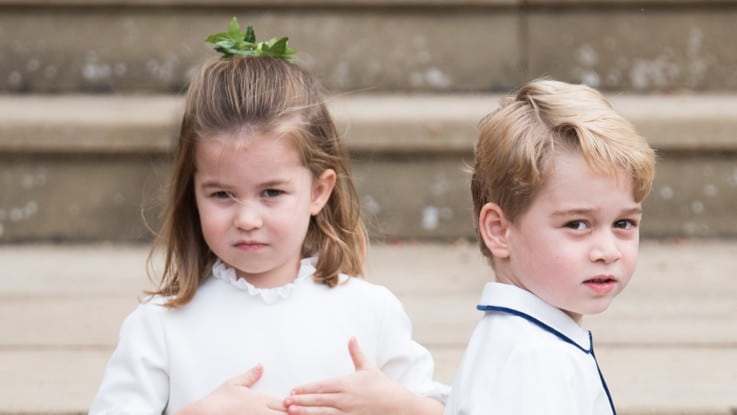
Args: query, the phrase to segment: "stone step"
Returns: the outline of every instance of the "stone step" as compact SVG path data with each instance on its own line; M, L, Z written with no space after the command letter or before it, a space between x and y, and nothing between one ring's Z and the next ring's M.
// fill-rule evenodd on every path
M299 60L333 91L496 92L509 90L531 78L547 75L566 81L581 82L612 91L737 91L737 55L728 39L737 39L737 0L708 1L688 0L471 0L430 1L410 0L278 0L274 1L198 0L1 0L0 11L0 91L19 93L122 92L175 93L182 90L194 68L204 59L215 55L203 39L210 33L225 30L232 15L239 17L243 24L253 23L260 39L288 35L292 46L299 50Z
M73 96L0 96L0 243L55 241L140 241L150 238L149 228L156 228L162 184L167 180L183 99L172 95L120 96L77 95ZM342 95L329 101L352 156L355 180L374 239L388 241L395 239L447 240L472 238L471 205L465 166L472 160L472 147L479 118L497 106L497 95ZM645 204L646 214L641 234L647 238L737 236L737 95L614 95L609 98L616 109L632 120L658 151L660 158L653 192Z
M685 240L677 242L643 241L638 267L632 282L605 313L584 318L583 325L593 332L597 355L618 408L622 415L733 415L737 409L737 306L737 261L737 239L723 240ZM0 415L66 415L85 413L98 387L104 367L115 344L122 319L135 307L139 293L150 286L145 274L146 245L97 244L93 245L0 245L1 283L0 288ZM468 243L442 244L375 244L370 247L366 279L387 286L398 296L413 321L414 337L431 351L436 359L436 379L450 384L474 325L480 317L475 307L484 284L492 275L475 245Z

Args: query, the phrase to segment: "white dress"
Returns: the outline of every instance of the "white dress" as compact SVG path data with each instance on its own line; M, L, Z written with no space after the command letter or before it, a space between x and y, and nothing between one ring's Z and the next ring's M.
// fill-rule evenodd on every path
M539 414L554 415L610 415L614 413L614 406L595 358L590 334L561 310L545 302L526 290L508 284L486 283L478 309L486 312L472 336L461 363L445 408L445 415L485 415L492 414L515 415Z
M341 283L333 288L313 281L315 258L302 260L298 276L291 284L271 289L259 289L236 276L235 271L218 261L213 268L213 275L202 283L192 301L181 309L169 309L162 306L164 299L158 296L139 305L123 322L118 344L105 370L101 385L90 409L90 414L161 414L172 413L210 393L225 381L246 371L259 362L264 366L263 376L253 389L279 397L287 397L292 388L307 383L347 375L355 371L347 347L350 337L355 336L368 359L388 376L419 395L432 397L444 402L448 392L447 386L432 381L434 362L429 352L411 339L411 324L398 299L387 289L360 279L341 276Z

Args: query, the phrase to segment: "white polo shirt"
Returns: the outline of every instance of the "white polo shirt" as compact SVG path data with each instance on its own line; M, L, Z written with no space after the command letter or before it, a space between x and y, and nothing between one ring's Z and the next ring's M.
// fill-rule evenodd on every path
M459 368L444 415L517 414L576 415L616 414L610 395L595 358L590 333L582 328L564 312L540 299L528 291L509 284L486 283L478 309L486 313L475 329Z

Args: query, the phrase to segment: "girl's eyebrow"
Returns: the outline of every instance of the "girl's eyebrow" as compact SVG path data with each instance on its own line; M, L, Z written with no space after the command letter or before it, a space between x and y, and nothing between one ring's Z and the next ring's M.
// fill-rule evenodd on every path
M273 180L269 180L261 183L257 186L262 188L283 186L290 183L290 181L286 179L275 179ZM203 188L227 188L231 187L215 180L206 181L200 185Z
M260 187L264 188L269 187L277 187L285 185L290 183L290 181L286 179L273 179L275 180L270 180L260 183L259 186Z
M200 184L200 187L205 189L212 188L217 188L219 189L226 188L230 187L219 182L214 180L210 180Z

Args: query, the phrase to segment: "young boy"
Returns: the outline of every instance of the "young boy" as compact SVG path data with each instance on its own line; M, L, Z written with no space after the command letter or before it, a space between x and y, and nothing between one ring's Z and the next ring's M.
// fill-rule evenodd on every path
M652 186L655 153L629 123L614 111L601 94L589 87L550 80L536 80L522 87L515 96L502 99L501 107L481 121L471 185L479 246L495 272L496 280L485 286L478 309L485 312L468 345L445 410L445 415L513 414L580 415L615 414L615 408L595 358L590 333L579 326L583 315L603 312L628 283L634 271L638 252L641 204Z

